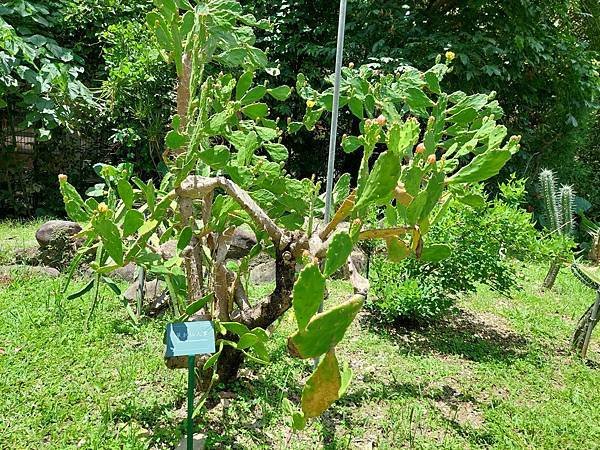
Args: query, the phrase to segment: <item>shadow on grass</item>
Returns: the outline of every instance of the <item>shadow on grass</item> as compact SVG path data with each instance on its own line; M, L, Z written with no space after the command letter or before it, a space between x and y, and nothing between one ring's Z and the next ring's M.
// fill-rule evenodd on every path
M399 326L395 327L383 326L377 323L368 315L363 319L372 331L393 341L402 353L418 354L425 355L435 353L449 355L456 355L475 362L492 361L498 361L508 363L526 357L528 350L528 339L506 328L499 319L491 315L479 315L469 311L459 310L454 314L430 325L413 327Z
M169 420L169 413L177 409L179 404L183 403L186 399L182 397L171 402L159 403L144 406L132 404L128 404L111 412L110 419L115 423L121 422L126 423L134 421L151 431L150 443L154 444L175 443L180 439L186 429L185 424L185 420L179 423Z

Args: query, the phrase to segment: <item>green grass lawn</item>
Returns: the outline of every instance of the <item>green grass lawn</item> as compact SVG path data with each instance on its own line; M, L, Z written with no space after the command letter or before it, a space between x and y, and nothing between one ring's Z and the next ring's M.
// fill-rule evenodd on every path
M198 418L197 429L207 434L208 448L458 448L596 448L600 443L600 350L597 338L592 342L587 365L569 353L569 338L578 317L594 299L593 292L581 286L568 271L561 272L554 292L542 294L538 289L546 268L531 266L521 269L521 288L509 299L484 289L460 302L458 313L427 329L377 330L365 312L351 329L337 354L340 361L348 361L355 374L347 395L301 433L291 434L280 405L283 395L298 401L302 379L310 373L310 363L291 359L285 349L285 337L293 327L289 316L279 325L271 345L273 363L263 368L252 364L243 369L241 379L232 386L217 389ZM170 317L144 321L137 328L129 322L121 304L107 291L103 292L102 303L88 329L84 325L91 301L88 296L72 302L58 302L61 279L28 278L23 273L0 280L0 443L2 449L76 448L121 449L171 448L181 439L184 428L186 372L168 370L163 363L162 332ZM348 295L349 287L345 282L332 282L330 304ZM253 295L263 295L269 288L262 286ZM2 236L14 229L0 227ZM13 231L16 236L26 236L28 232Z
M24 248L37 246L37 242L35 238L35 231L45 222L44 218L26 222L9 220L0 222L0 265L10 263L14 256L16 250Z

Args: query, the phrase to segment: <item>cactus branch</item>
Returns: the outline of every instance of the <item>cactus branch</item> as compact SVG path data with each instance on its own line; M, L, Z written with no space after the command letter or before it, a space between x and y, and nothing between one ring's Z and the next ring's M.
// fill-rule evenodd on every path
M289 242L285 242L286 233L275 224L275 223L259 205L251 198L249 194L232 181L223 177L215 177L189 176L181 183L180 190L180 195L185 198L200 199L212 193L215 189L220 188L224 190L251 216L253 220L265 230L275 245L280 247L285 245Z
M562 227L561 218L559 212L559 205L557 204L556 185L555 174L550 170L545 169L540 174L539 178L543 199L544 201L545 213L549 229L554 232L560 230Z

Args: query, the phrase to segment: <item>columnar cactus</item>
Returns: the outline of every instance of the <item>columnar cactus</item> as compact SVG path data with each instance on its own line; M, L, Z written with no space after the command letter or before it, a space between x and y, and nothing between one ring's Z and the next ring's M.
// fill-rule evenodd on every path
M553 171L546 169L539 174L540 189L543 199L545 211L546 226L549 231L564 236L571 236L574 230L574 205L575 195L572 186L563 185L558 192L556 179ZM551 289L555 282L562 263L559 259L554 259L551 263L549 271L542 286L546 289Z
M572 339L572 348L578 352L581 357L585 359L590 341L592 333L597 324L600 320L600 273L591 269L578 264L573 264L571 267L573 274L586 286L595 291L596 295L595 302L590 305L579 321Z

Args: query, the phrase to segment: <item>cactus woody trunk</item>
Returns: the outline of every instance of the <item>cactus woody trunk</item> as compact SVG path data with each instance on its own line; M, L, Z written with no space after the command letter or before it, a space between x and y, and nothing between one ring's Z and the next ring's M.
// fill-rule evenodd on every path
M596 294L596 299L594 303L590 305L586 312L582 316L578 322L577 326L572 339L572 348L578 352L585 360L592 333L600 319L600 290Z

